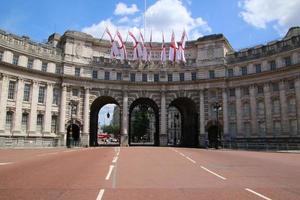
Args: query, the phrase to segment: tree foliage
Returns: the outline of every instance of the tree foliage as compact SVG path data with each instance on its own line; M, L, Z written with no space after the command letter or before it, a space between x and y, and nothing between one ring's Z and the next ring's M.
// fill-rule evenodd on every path
M102 128L104 133L106 133L114 135L115 138L118 138L120 132L120 128L119 125L113 125L109 124L111 125L104 125Z

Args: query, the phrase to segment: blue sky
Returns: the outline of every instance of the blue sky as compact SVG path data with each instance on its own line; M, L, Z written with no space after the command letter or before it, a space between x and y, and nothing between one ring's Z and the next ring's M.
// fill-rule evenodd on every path
M169 39L168 34L175 29L176 39L180 38L180 31L184 29L188 31L189 39L194 39L202 35L218 33L223 33L235 49L239 49L252 46L270 41L282 37L290 26L300 26L300 15L297 14L300 9L300 0L212 0L208 1L200 0L162 0L158 1L152 0L147 0L146 22L148 23L148 29L146 35L152 30L157 41L160 40L161 31L165 32L167 42ZM3 1L0 8L0 28L19 35L26 35L36 41L44 41L48 36L54 32L62 34L67 30L73 30L84 31L97 37L101 37L104 27L108 26L112 31L118 29L124 32L131 30L136 31L143 28L143 22L144 0L113 0L109 1L89 0L67 0L63 1L53 0L49 1L33 0L11 0L9 1Z

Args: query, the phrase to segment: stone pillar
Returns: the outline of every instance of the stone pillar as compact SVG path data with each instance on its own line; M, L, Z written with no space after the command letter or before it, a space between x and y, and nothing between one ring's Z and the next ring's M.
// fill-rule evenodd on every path
M46 94L47 94L46 98L45 115L43 126L44 126L43 128L44 134L50 134L51 132L52 113L52 109L53 93L53 85L52 83L48 83L47 85L47 89Z
M269 83L265 83L267 84L264 84L264 96L266 116L266 129L267 129L266 131L267 135L272 135L273 130L272 129L272 123L273 125L272 118L272 109L271 96L270 87Z
M166 96L165 91L162 91L161 94L161 104L160 121L160 145L165 146L167 145L167 134L166 121L167 123L166 118Z
M8 94L8 77L6 75L2 75L1 87L0 102L0 134L3 133L5 133L5 129L6 113L7 102Z
M59 116L59 133L61 137L61 142L63 146L67 144L65 142L64 140L66 139L65 134L65 124L66 112L67 90L67 86L63 84L62 86L61 93L60 109Z
M199 143L201 146L205 146L205 120L204 103L204 90L200 90L199 95L200 102L199 109L200 117L199 115L200 125L200 130Z
M223 108L223 129L224 135L228 135L229 130L228 129L228 100L227 91L225 87L222 91Z
M121 145L123 146L127 146L128 144L128 93L127 91L123 91L123 103L122 120L122 126Z
M257 110L256 93L256 89L255 85L251 85L250 88L250 101L251 117L251 128L252 136L257 135L258 135L257 124Z
M281 81L279 86L280 88L280 96L281 114L281 119L283 135L289 135L289 122L288 111L288 107L286 93L286 86L285 81Z
M13 134L16 135L21 133L22 114L22 106L24 91L24 80L19 78L17 84L17 91L15 103L15 108L13 128Z
M31 108L29 118L29 135L35 134L36 132L37 115L37 111L38 95L39 86L38 88L38 82L34 81L33 82L32 87L31 92L32 90L31 101Z
M242 122L242 114L241 97L241 88L237 87L235 90L236 98L236 114L237 130L237 136L242 136L243 134L243 132L242 127L243 129Z
M300 134L300 77L298 77L295 81L295 86L296 102L297 118L297 133Z
M84 106L84 112L83 117L84 119L83 124L83 128L82 143L84 146L89 145L89 129L90 123L89 119L90 115L90 107L89 103L90 95L90 88L86 87L85 89Z

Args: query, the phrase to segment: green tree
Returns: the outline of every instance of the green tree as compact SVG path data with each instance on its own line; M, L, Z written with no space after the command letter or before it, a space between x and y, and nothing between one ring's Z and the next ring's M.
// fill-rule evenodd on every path
M144 107L142 104L134 113L133 126L132 124L133 132L133 140L136 136L138 140L138 141L146 134L149 128L149 122L148 107Z
M115 138L118 138L120 132L120 128L119 125L104 125L102 128L104 133L106 133L114 135Z

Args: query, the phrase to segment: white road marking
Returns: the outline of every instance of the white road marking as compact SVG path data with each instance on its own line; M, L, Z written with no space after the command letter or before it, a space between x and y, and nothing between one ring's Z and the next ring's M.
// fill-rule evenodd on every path
M118 159L118 156L115 156L113 159L112 163L116 163Z
M2 162L4 163L0 163L0 166L4 165L8 165L14 163L12 162Z
M114 165L110 165L108 173L105 179L105 180L109 180L111 174L114 167Z
M99 192L97 197L96 200L101 200L105 191L104 189L101 189Z
M267 197L263 195L248 188L245 188L245 190L254 194L266 200L272 200L272 199Z
M185 156L188 160L195 164L197 162L195 161L189 157L187 156Z
M224 180L226 180L226 178L208 169L203 166L201 166L201 168L214 175Z
M178 153L182 156L184 157L186 156L182 153Z

